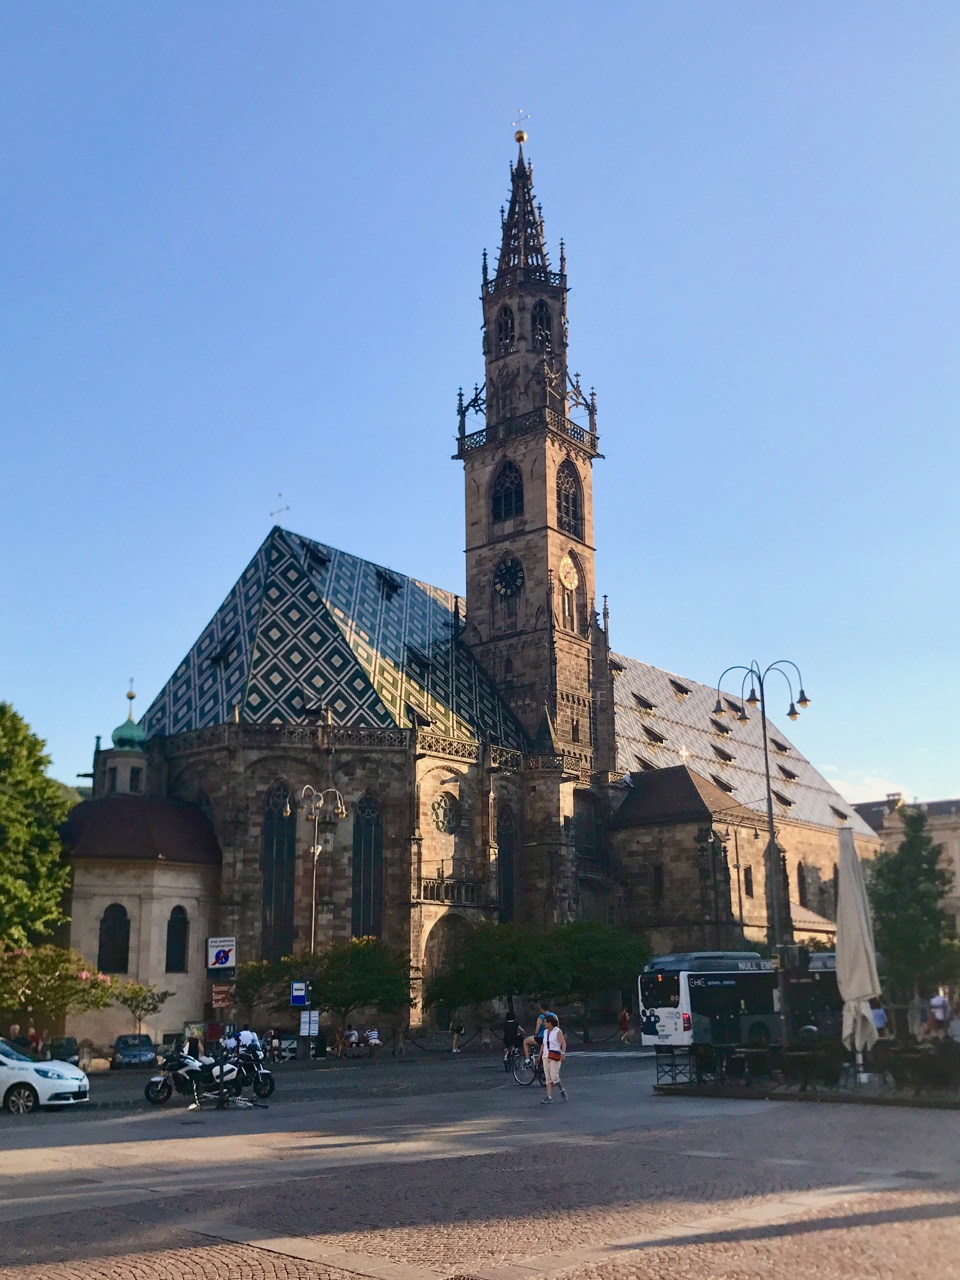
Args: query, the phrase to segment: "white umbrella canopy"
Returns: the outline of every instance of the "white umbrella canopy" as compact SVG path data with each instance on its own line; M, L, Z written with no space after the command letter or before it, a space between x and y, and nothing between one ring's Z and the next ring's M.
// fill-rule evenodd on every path
M839 831L839 850L836 954L838 987L844 1003L842 1039L846 1046L859 1052L872 1047L878 1037L869 1001L880 996L872 920L861 865L855 849L853 831L846 827Z

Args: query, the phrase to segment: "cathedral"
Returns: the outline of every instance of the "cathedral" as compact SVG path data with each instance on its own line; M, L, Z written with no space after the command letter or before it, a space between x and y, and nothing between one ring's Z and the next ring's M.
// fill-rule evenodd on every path
M235 936L239 962L310 952L335 939L375 934L411 956L417 997L460 933L479 921L541 924L594 917L644 931L656 950L738 945L767 936L766 793L762 730L738 698L611 651L607 603L596 595L592 467L600 459L596 401L569 372L564 246L553 270L521 133L497 265L481 269L484 379L469 399L460 394L456 460L463 466L466 532L465 592L457 596L293 531L274 527L138 724L130 716L94 754L92 798L73 809L64 832L73 873L71 942L92 964L175 992L149 1028L158 1035L211 1015L206 938ZM784 874L775 890L795 937L829 941L834 931L838 826L850 825L864 857L877 849L877 836L777 728L769 727L772 789ZM123 1030L117 1009L77 1019L93 1039Z

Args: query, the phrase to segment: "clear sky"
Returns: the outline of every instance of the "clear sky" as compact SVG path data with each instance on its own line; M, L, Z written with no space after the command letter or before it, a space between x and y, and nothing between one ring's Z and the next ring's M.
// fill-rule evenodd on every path
M789 732L796 743L852 801L899 789L911 800L958 796L958 466L960 234L960 5L923 2L489 3L25 3L0 9L0 427L2 434L0 689L46 741L61 779L89 768L94 738L124 718L127 678L135 676L141 714L191 645L276 519L287 527L451 590L463 590L463 479L452 455L457 387L481 378L480 250L496 250L518 106L530 112L528 153L552 251L564 236L569 261L571 364L599 394L602 460L595 469L598 586L610 596L612 645L618 650L709 684L727 664L788 657L799 663L813 705Z

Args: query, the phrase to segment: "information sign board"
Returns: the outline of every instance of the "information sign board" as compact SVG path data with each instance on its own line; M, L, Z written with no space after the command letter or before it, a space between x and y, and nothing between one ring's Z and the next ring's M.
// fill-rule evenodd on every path
M299 1034L303 1037L315 1037L319 1031L319 1010L308 1011L304 1010L300 1016L300 1027Z
M309 989L307 981L291 981L290 988L290 1004L294 1007L306 1007L309 1003Z

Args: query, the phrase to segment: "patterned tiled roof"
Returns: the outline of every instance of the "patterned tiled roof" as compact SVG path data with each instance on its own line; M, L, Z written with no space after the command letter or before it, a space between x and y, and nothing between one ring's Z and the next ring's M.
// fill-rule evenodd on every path
M521 750L527 745L522 731L472 655L460 641L455 596L339 550L275 527L142 720L148 735L180 733L230 721L236 713L243 722L285 724L316 722L319 711L328 709L336 725L403 727L427 723L442 736L470 740L484 739Z
M621 655L614 655L614 701L619 768L629 772L684 765L714 782L735 803L764 816L766 809L763 751L759 712L743 724L735 719L740 707L739 694L721 694L727 713L719 720L713 716L717 690ZM874 837L871 827L768 719L771 777L777 817L831 828L848 823L857 834Z

